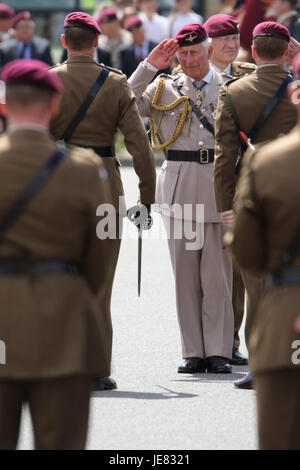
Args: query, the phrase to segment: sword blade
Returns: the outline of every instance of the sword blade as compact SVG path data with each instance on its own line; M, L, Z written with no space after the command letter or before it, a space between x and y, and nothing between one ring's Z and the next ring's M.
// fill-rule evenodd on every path
M138 235L138 295L140 298L141 288L141 278L142 260L142 231L140 228Z

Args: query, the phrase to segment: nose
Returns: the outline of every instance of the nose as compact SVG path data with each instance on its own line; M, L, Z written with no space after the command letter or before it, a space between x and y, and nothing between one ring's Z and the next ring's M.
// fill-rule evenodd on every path
M186 57L186 64L190 64L193 63L194 60L192 55L188 50Z

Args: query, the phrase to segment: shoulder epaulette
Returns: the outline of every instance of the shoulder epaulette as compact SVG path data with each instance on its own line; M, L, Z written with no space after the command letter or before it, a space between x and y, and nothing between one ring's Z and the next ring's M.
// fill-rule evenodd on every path
M167 78L172 80L176 77L174 76L172 76L168 74L164 73L163 73L159 75L159 78Z
M257 66L255 64L247 62L241 62L237 61L236 63L240 68L249 69L253 71L256 70Z
M113 72L119 75L124 75L122 71L121 70L110 67L102 63L98 65L100 65L100 66L104 67L110 71L111 72Z

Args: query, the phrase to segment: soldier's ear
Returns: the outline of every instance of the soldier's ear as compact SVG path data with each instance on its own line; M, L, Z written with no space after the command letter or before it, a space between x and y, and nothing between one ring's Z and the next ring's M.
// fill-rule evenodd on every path
M65 40L65 35L63 34L61 34L61 42L64 48L68 48L67 47Z
M257 53L255 48L254 45L251 45L251 53L254 60L256 60L257 56Z
M98 43L99 35L96 35L94 43L94 47L98 47Z
M213 45L210 45L208 52L208 58L210 59L212 55L214 47Z
M7 117L8 113L7 105L4 103L0 103L0 114L5 117Z

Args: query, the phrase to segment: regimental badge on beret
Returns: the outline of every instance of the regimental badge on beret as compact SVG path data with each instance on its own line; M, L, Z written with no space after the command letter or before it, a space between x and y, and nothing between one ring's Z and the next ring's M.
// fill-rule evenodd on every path
M203 26L199 23L194 23L183 26L178 32L175 39L177 39L178 43L180 47L189 46L200 43L206 40L207 39L207 35L206 31Z
M93 30L96 33L100 35L101 34L101 30L97 22L94 18L87 14L83 12L72 12L66 16L64 23L64 28L76 27L81 28Z
M254 28L253 33L253 39L254 39L258 37L271 37L283 39L287 41L288 43L290 40L290 34L287 28L280 24L275 22L264 22L260 23Z
M1 72L1 79L7 86L12 85L27 85L43 87L47 88L57 93L61 93L63 90L63 86L57 74L49 72L49 66L43 62L31 59L18 59L8 63L8 64L4 66Z
M222 14L218 14L210 17L203 25L207 33L210 38L219 37L228 35L239 34L239 25L236 19L230 15Z

